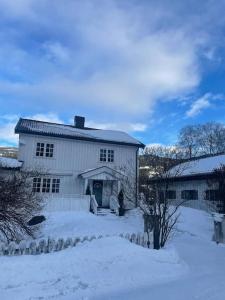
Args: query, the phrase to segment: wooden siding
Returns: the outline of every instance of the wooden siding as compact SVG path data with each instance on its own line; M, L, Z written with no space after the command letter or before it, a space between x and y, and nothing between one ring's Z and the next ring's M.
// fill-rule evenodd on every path
M97 168L103 166L109 166L110 168L119 170L121 167L129 173L136 174L136 152L138 148L136 147L124 145L112 145L86 141L70 140L59 138L37 136L24 134L20 134L19 139L19 148L18 159L24 162L23 167L25 169L39 169L41 172L51 174L50 178L60 178L60 196L68 194L72 195L77 194L81 195L85 193L84 188L84 179L78 177L79 174L87 170ZM45 143L54 143L54 153L53 158L43 157L36 157L36 145L38 142ZM100 162L100 149L110 149L114 150L114 162ZM109 187L106 187L105 191L109 191ZM135 177L133 177L134 183L135 185ZM105 196L103 201L106 202Z

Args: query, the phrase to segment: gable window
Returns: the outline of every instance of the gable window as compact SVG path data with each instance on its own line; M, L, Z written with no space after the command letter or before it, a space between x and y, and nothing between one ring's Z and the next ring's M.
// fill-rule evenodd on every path
M108 162L114 162L114 150L108 150Z
M59 193L60 183L60 179L53 179L52 182L52 193Z
M44 157L42 156L44 156L44 143L40 143L38 142L36 146L36 156Z
M176 199L176 191L174 190L167 190L166 193L167 199L171 199L172 201L172 199Z
M114 150L108 149L100 149L100 161L103 162L114 162Z
M183 190L181 193L181 198L184 200L198 200L198 191L196 190Z
M33 178L33 192L39 193L41 190L41 178Z
M106 162L107 154L107 149L100 149L100 161L102 162Z
M45 193L49 193L50 191L51 179L49 178L43 178L42 187L42 192Z
M53 157L54 144L48 144L47 142L46 146L46 150L45 155L47 157Z

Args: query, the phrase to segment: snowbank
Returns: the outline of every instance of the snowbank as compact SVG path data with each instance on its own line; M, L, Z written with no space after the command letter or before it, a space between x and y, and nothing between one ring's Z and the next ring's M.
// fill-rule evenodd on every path
M145 286L170 281L184 274L187 270L185 264L182 262L174 249L170 249L159 251L146 249L136 245L132 244L124 239L115 237L113 238L107 238L87 243L81 244L77 247L56 253L36 256L6 257L0 257L1 269L5 271L0 273L0 281L1 299L7 300L50 299L66 299L65 296L69 297L68 299L92 299L92 297L104 294L108 295L114 291L126 289L134 289L139 286Z

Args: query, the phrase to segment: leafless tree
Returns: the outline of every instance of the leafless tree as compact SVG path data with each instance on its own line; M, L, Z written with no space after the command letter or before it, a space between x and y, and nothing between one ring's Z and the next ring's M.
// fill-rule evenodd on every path
M34 177L39 177L39 172L20 171L14 170L16 171L11 170L9 175L5 175L1 174L0 179L0 239L11 241L18 241L26 235L33 237L36 229L35 227L30 227L27 223L30 219L41 211L43 203L43 201L40 195L34 192L32 186Z
M210 122L200 126L200 128L198 138L198 142L201 154L215 154L220 153L225 151L225 129L224 125L219 123L214 122Z
M178 138L178 145L183 151L187 158L190 158L202 155L208 155L220 153L225 151L225 128L224 124L213 122L207 122L209 123L193 125L189 125L181 129Z
M191 158L194 157L199 154L198 138L199 130L199 126L197 125L189 125L181 129L178 138L178 146L182 149L184 153L187 158Z
M157 249L164 247L168 239L171 235L179 218L178 208L185 202L180 200L178 201L173 200L173 184L176 177L182 174L187 165L178 164L180 161L175 158L176 157L175 153L166 147L161 147L157 148L155 147L149 150L155 158L152 162L151 170L154 176L150 178L147 183L147 191L140 195L139 204L140 209L144 212L144 217L149 219L152 225L150 229L154 228L154 247Z

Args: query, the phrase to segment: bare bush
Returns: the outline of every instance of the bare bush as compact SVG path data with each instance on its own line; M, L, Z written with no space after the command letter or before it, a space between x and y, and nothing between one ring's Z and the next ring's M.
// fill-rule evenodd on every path
M26 235L33 237L35 231L35 227L31 227L27 224L28 220L37 214L41 211L43 202L41 196L38 194L33 192L32 186L33 180L32 182L33 177L38 177L39 174L36 172L14 171L10 171L10 175L0 176L0 238L9 241L18 241Z

